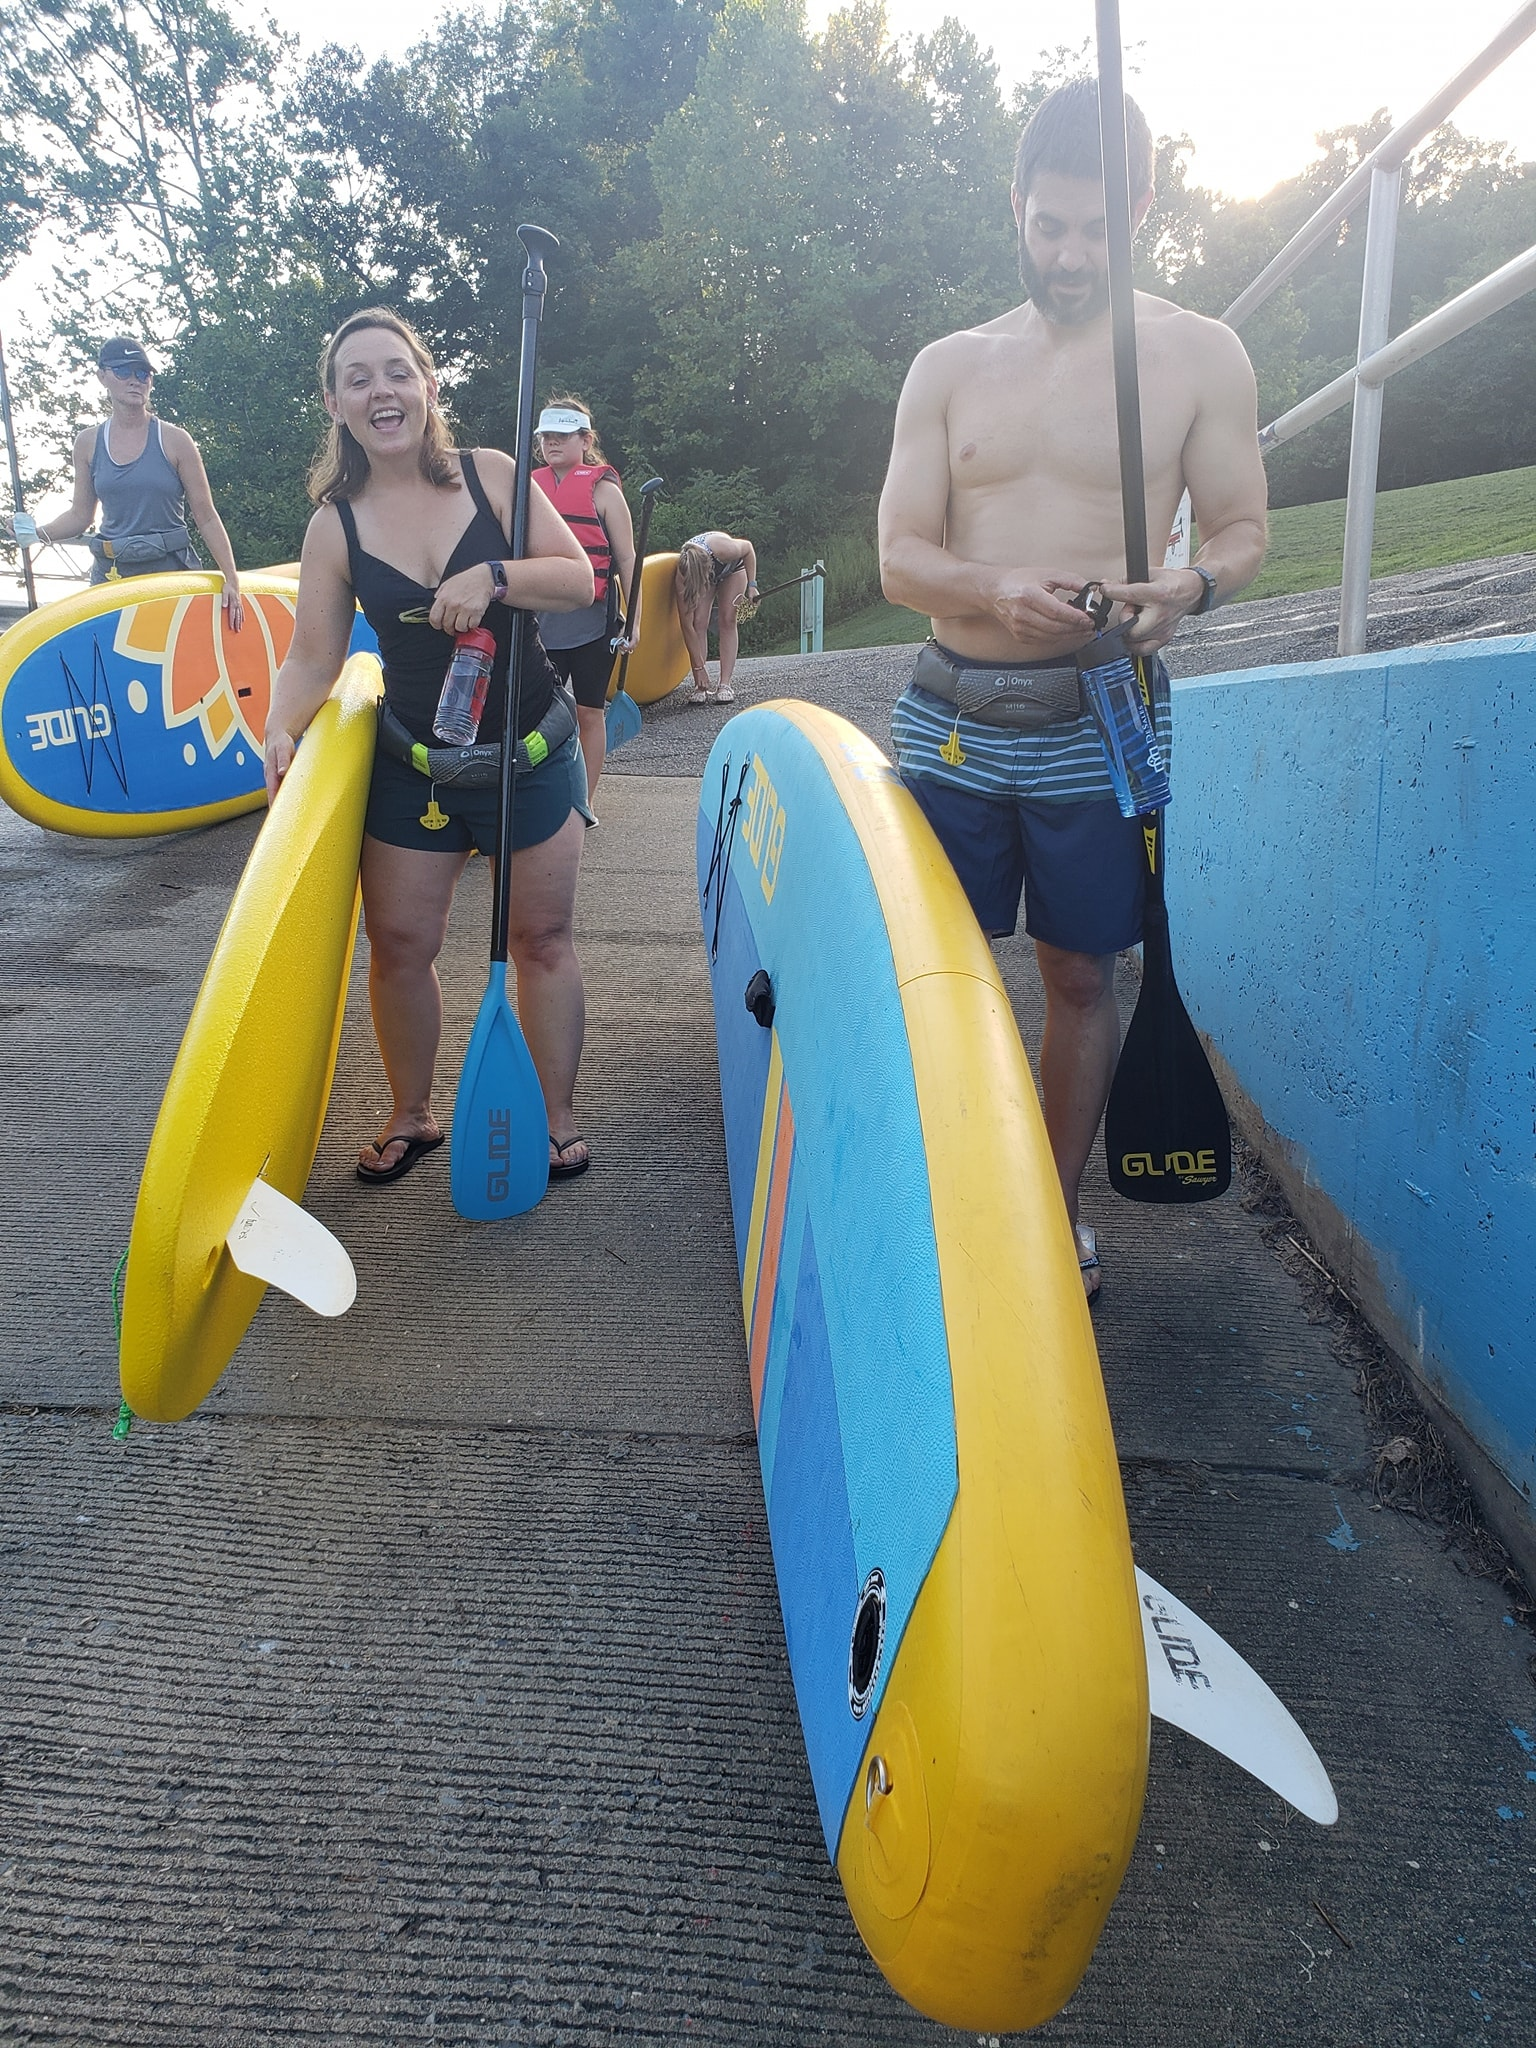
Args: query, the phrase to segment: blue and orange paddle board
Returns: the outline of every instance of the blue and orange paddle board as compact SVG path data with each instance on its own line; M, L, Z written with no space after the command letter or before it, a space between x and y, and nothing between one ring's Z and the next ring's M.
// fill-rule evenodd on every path
M1126 1868L1140 1819L1148 1754L1148 1684L1136 1585L1110 1420L1072 1237L1019 1032L989 950L932 831L878 749L846 721L804 704L776 702L733 717L716 740L704 778L696 839L702 911L711 964L726 1144L750 1379L767 1513L791 1668L823 1832L863 1940L894 1988L922 2012L953 2027L1000 2033L1041 2025L1080 1982Z
M72 593L24 618L0 639L0 796L23 817L50 829L86 836L129 837L187 829L249 812L264 802L262 750L271 687L292 638L297 588L294 578L266 570L242 578L246 620L239 634L228 630L221 603L222 577L200 572L117 580ZM350 652L376 651L376 638L358 614Z

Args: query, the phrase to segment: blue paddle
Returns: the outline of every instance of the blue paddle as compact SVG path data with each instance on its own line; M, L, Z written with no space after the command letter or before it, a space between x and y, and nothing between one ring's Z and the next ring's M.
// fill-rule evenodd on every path
M489 979L468 1046L456 1096L452 1132L450 1181L453 1206L467 1220L491 1220L523 1213L539 1203L548 1185L548 1123L542 1088L523 1033L507 995L507 970L517 727L530 624L529 614L518 610L514 618L503 732L493 928ZM521 561L527 553L538 332L547 282L543 258L560 245L553 233L524 224L516 230L527 257L523 285L512 541L512 560Z
M629 656L627 651L621 660L616 691L605 710L606 748L609 753L639 734L642 724L639 706L626 694L625 685ZM662 488L663 480L653 476L640 490L642 505L628 609L631 618L638 604L649 530L655 495ZM627 619L621 637L628 638L629 628Z

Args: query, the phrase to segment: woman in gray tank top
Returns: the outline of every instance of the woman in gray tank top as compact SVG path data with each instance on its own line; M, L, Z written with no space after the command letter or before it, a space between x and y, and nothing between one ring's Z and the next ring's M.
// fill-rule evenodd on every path
M86 533L100 507L100 547L96 547L91 582L192 569L201 566L187 524L189 511L224 576L223 603L230 628L238 630L244 619L238 572L228 535L216 511L198 446L186 430L156 418L149 407L154 369L140 343L128 337L114 337L103 344L98 357L98 374L112 404L108 420L81 430L74 447L74 500L68 511L39 525L41 540L60 541Z

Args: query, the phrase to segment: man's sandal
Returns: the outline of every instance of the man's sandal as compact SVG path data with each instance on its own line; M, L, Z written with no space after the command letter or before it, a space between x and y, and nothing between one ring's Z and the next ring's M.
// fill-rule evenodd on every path
M1085 1292L1090 1310L1097 1304L1101 1286L1101 1264L1097 1251L1095 1229L1079 1223L1074 1229L1079 1255L1079 1267L1084 1279Z

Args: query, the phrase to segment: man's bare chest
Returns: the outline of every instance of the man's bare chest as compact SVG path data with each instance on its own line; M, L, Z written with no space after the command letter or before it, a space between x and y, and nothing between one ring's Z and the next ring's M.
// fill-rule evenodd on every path
M1113 378L1108 349L1090 359L1062 364L1025 357L987 365L985 373L963 381L952 393L947 413L951 481L954 491L1010 489L1037 479L1090 492L1118 491L1120 472ZM1176 466L1195 412L1185 379L1155 358L1141 368L1143 457L1149 479Z

